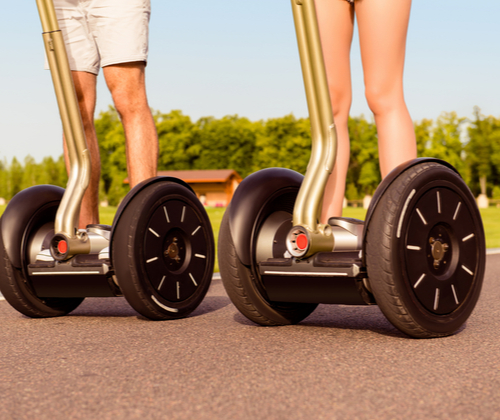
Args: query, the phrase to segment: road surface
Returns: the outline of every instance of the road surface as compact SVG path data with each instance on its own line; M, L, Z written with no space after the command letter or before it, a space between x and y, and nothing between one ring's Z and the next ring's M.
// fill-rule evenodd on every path
M152 322L139 317L122 298L88 299L70 316L41 320L29 319L16 312L4 301L0 301L0 419L7 419L384 419L500 419L500 255L489 255L483 292L476 309L463 329L452 337L429 340L410 339L395 329L376 307L354 307L322 305L306 320L295 326L265 328L254 325L240 314L229 301L220 280L215 280L205 300L189 318L164 322Z

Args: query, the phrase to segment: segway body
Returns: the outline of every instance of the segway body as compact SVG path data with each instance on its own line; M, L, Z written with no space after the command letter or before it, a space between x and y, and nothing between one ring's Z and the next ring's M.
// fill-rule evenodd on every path
M290 255L286 246L286 237L292 226L293 208L303 176L290 170L276 168L260 171L246 178L240 185L222 221L219 239L219 262L223 283L235 306L252 321L262 325L283 325L296 323L308 316L319 303L362 305L377 304L393 325L410 336L423 338L449 335L458 330L471 314L479 297L485 269L485 241L480 215L470 190L451 166L436 159L417 159L395 169L378 188L364 222L346 218L332 218L330 222L339 247L331 252L319 252L308 258L298 259Z
M90 177L90 161L63 39L59 29L52 0L37 0L44 33L44 39L67 143L71 170L67 189L46 185L32 187L17 194L10 202L0 220L0 290L6 299L15 309L30 317L44 317L64 315L72 311L87 297L108 297L124 295L133 308L145 317L157 320L185 317L200 304L208 289L213 274L214 256L213 232L207 213L191 188L181 180L168 177L155 177L136 185L125 198L118 209L112 226L90 225L84 230L77 229L80 204Z
M240 184L223 218L219 236L219 264L223 283L232 302L249 319L261 325L283 325L297 323L309 315L319 303L364 305L377 304L394 326L412 337L426 338L444 336L454 333L465 323L475 306L480 294L485 269L485 241L481 218L472 194L460 176L451 165L438 159L426 158L412 160L393 170L378 187L364 221L345 218L331 218L326 226L318 223L322 194L335 161L336 139L313 0L292 1L292 5L312 126L312 148L311 159L305 177L293 171L277 168L263 170L249 176Z
M0 290L10 304L19 311L30 317L43 317L63 315L76 308L85 297L110 297L124 295L137 312L151 319L166 319L184 317L197 307L207 292L213 274L214 252L213 235L208 215L192 190L179 179L165 177L157 177L140 184L130 192L119 207L112 226L90 225L84 233L91 244L91 253L77 254L68 259L59 261L53 258L50 252L50 245L54 235L54 219L64 192L62 188L46 185L33 187L19 193L11 200L0 221L1 231L1 243Z

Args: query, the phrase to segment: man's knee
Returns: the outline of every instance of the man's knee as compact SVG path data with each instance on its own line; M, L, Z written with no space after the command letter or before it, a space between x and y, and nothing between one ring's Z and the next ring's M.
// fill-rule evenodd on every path
M134 89L130 89L127 85L122 87L117 87L112 93L112 95L116 110L122 119L132 115L141 114L146 111L149 111L146 95L140 88L136 90Z

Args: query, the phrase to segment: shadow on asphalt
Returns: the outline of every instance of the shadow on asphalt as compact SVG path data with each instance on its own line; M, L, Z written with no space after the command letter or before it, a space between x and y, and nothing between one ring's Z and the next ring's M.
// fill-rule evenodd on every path
M150 321L150 320L137 313L128 303L125 298L119 297L115 298L88 298L74 311L67 316L76 317L135 317L141 320ZM188 317L195 317L205 315L219 310L230 304L229 298L218 296L207 296L196 310L191 313Z
M289 326L273 327L266 327L260 326L249 320L245 316L238 312L234 316L233 320L242 325L251 326L258 328L319 328L331 330L333 333L335 330L348 331L368 331L380 335L394 338L414 340L415 339L401 332L392 325L385 317L377 306L357 306L335 305L319 305L317 309L308 317L298 324ZM458 334L466 328L466 323L454 334Z

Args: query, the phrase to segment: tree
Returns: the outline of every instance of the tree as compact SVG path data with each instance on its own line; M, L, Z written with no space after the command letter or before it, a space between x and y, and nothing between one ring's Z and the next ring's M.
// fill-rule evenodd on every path
M428 156L439 158L453 165L462 175L465 171L465 166L462 154L464 147L461 140L461 125L465 120L465 118L458 118L456 112L449 112L440 115L432 129L430 144L426 152Z
M117 205L123 196L125 196L129 189L123 182L127 176L127 170L125 138L123 127L120 121L118 114L114 108L110 106L108 110L99 114L99 118L95 120L96 133L98 138L101 164L101 177L103 182L100 185L100 198L103 199L112 191L111 195L108 199L111 205Z
M173 110L168 114L155 113L154 117L158 134L159 144L159 161L158 166L160 170L186 170L194 168L195 160L199 157L199 149L195 143L195 131L198 129L188 116L183 115L181 111L177 110Z
M8 193L9 195L8 188L8 170L7 166L6 161L0 161L0 198L8 199L9 198Z
M500 121L493 117L484 117L480 112L480 108L474 107L474 120L469 127L468 131L469 137L469 141L465 149L467 154L467 165L469 170L470 178L469 182L471 187L475 193L487 194L488 192L492 191L494 184L499 185L500 147ZM488 179L492 181L488 186Z
M257 137L262 128L260 122L252 122L247 119L233 115L217 119L210 117L202 118L197 121L193 140L193 144L188 150L198 156L194 162L194 169L235 169L241 176L245 177L252 172L252 159L255 150Z
M24 166L22 176L21 186L21 190L25 189L38 184L39 178L39 169L34 158L29 155L24 159Z
M347 177L347 187L346 189L349 193L349 199L354 199L352 197L354 190L358 191L358 198L364 194L372 195L380 182L381 179L378 156L378 138L375 124L367 122L364 116L354 118L349 118L348 123L350 142L350 162Z
M255 144L256 148L253 160L253 171L269 167L283 167L291 169L304 174L306 170L309 160L311 151L311 139L309 119L297 119L291 114L281 118L270 119L262 124L262 128L258 131Z
M417 157L427 157L429 149L431 145L431 140L433 121L429 119L424 119L420 122L414 123L414 127L415 131L417 146Z
M24 171L22 166L19 162L16 157L14 157L9 168L7 179L7 199L10 200L17 193L22 190L23 176Z

